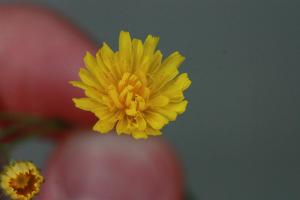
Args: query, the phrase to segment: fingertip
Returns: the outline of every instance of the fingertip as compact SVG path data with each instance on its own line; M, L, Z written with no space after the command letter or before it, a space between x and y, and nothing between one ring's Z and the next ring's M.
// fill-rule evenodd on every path
M132 200L151 200L155 199L164 200L181 200L183 192L183 179L181 167L176 155L171 147L159 138L153 138L145 140L135 140L129 136L117 136L112 134L102 135L98 135L94 133L78 134L71 138L61 145L53 156L49 163L46 177L47 180L43 189L42 199L61 199L65 198L70 199L76 199L85 198L89 199Z
M93 116L87 112L83 112L75 108L71 99L73 97L82 95L79 90L71 86L68 82L72 80L76 80L79 67L83 65L82 58L86 51L95 51L95 47L93 43L85 34L75 27L63 17L48 9L39 6L27 5L10 4L0 6L0 24L1 28L0 41L0 67L1 71L0 86L0 104L1 110L16 112L21 112L50 117L56 117L63 118L77 124L86 124L92 121Z

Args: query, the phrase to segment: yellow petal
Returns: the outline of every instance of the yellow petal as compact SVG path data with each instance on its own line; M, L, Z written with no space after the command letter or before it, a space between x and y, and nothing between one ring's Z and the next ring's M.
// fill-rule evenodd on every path
M153 75L152 79L151 86L150 86L154 93L158 91L158 90L162 88L171 81L179 74L178 67L184 60L184 57L182 56L177 52L176 52L171 55L164 61L160 67L160 69Z
M145 118L148 124L153 128L157 130L159 130L165 125L169 122L168 121L166 118L159 114L155 112L148 111L145 116Z
M111 70L111 62L106 60L106 65L103 58L102 58L105 54L109 61L113 59L113 55L110 53L113 53L109 46L108 45L104 43L101 49L97 52L96 57L97 62L99 67L99 69L101 72L100 74L105 77L105 78L111 82L116 83L118 80L117 74L113 73L115 72ZM104 51L108 51L108 53L104 53Z
M175 79L174 86L178 88L182 91L186 90L190 85L191 84L191 80L189 78L187 73L183 73L181 74Z
M127 85L128 81L129 78L131 74L127 72L122 75L122 79L119 81L118 86L119 91L123 90Z
M100 119L108 119L112 120L115 116L115 112L116 114L117 110L110 110L110 109L107 105L103 104L97 104L97 106L90 112L92 112Z
M132 43L133 59L133 65L135 72L136 70L140 65L141 60L143 55L143 46L142 41L137 39L133 39Z
M173 53L166 58L163 62L161 67L163 68L168 67L166 68L170 67L175 66L173 67L179 68L179 67L181 64L185 59L185 57L183 57L180 53L176 51L176 52Z
M159 41L159 37L153 37L152 35L148 35L144 43L144 52L143 56L146 57L151 57L153 54L156 48Z
M97 116L101 119L99 120L108 121L115 122L119 120L120 111L116 111L118 110L115 111L105 112L104 111L103 116Z
M161 96L157 96L151 99L150 99L149 103L151 107L161 107L166 106L169 102L169 98L165 96L159 95Z
M169 97L171 102L178 102L183 100L184 99L183 92L185 90L190 86L191 82L186 73L182 73L184 74L179 75L176 79L168 83L165 87L160 90L160 93L168 97Z
M156 136L158 136L162 134L160 130L157 130L150 127L147 127L145 131L147 135Z
M81 68L80 67L79 76L83 83L89 86L96 88L101 89L100 85L97 82L89 72L90 71L85 70L87 69Z
M109 121L100 120L94 125L93 130L101 133L107 133L113 129L115 125L115 122Z
M126 109L125 111L127 115L131 116L135 116L137 113L137 102L131 101L129 109Z
M89 86L80 81L70 81L69 83L75 87L77 87L81 89L86 90L91 88L93 88Z
M183 101L184 99L184 97L183 92L179 91L173 94L172 95L170 98L170 102L174 103L178 103Z
M144 85L148 85L148 82L145 72L144 72L139 68L138 68L135 73L135 74L139 79L142 83Z
M146 100L148 100L150 96L150 89L145 87L143 87L141 91L139 92L141 92L141 96Z
M109 68L111 67L111 62L113 59L114 53L112 49L105 43L103 43L102 48L101 47L100 52L102 59L103 60L105 65Z
M136 117L137 127L139 131L141 131L145 130L147 125L146 121L145 121L144 117L140 116L138 116Z
M166 110L167 109L171 110L179 114L183 114L181 113L185 112L188 102L189 101L184 100L186 101L183 101L179 103L172 103L166 106Z
M99 92L99 91L92 88L90 89L85 90L86 97L87 96L91 98L100 103L105 104L103 100L103 96L107 96L106 95Z
M129 32L127 32L121 31L119 37L119 48L120 56L125 59L130 63L131 61L132 49L131 38Z
M113 76L114 80L119 80L121 76L121 75L118 70L115 64L114 63L114 58L115 54L114 53L109 46L105 43L103 43L103 45L100 51L101 56L101 60L99 56L99 64L102 61L105 67L112 76Z
M123 106L120 101L119 99L119 95L116 88L112 85L110 85L108 89L108 94L116 106L116 107L121 108L123 108Z
M123 133L128 134L128 128L127 130L128 122L126 117L122 119L121 119L117 122L116 129L117 134L119 135Z
M130 106L132 100L133 94L132 92L128 92L125 100L125 104L127 107Z
M75 106L81 109L88 111L94 111L92 110L96 108L100 105L99 104L97 101L93 100L90 98L74 98L72 99L75 104Z
M168 118L168 120L172 121L176 120L177 114L174 110L172 110L162 107L158 107L160 108L156 108L155 111L159 113L167 118Z
M161 51L157 50L159 51L156 51L152 59L152 61L149 67L149 73L153 73L157 72L160 68L161 67L161 63L163 55L162 55Z
M180 71L176 70L178 69L173 67L173 68L166 69L162 71L159 71L154 77L150 85L151 92L155 94L157 92L166 85L166 84L177 76L179 72Z
M100 91L93 88L89 88L85 90L85 92L86 96L87 96L95 100L96 101L100 102L101 103L105 103L102 101L103 97L104 94L102 94L99 92Z
M140 68L138 69L145 73L147 73L149 68L150 67L154 52L159 41L159 38L157 37L153 37L152 35L148 35L144 43L144 47L143 56L141 61L138 67Z
M187 73L184 73L180 76L179 77L177 81L178 81L178 85L181 85L181 88L183 91L190 87L191 83L191 80L189 78Z
M148 137L146 133L145 132L141 132L137 131L138 132L133 132L132 135L135 139L147 139Z
M90 73L94 78L100 85L103 90L107 86L105 85L111 84L111 82L112 80L106 75L110 73L104 72L103 66L99 66L97 60L88 52L87 52L84 58L84 60L85 64L88 69Z
M137 106L140 111L144 111L146 108L146 104L145 99L140 96L138 96L137 98L136 96L137 104L138 102Z
M96 75L94 76L98 78L98 68L97 70L98 66L96 59L95 59L88 51L84 57L84 62L86 67L87 67L91 74L92 74Z
M157 71L156 75L154 75L153 80L154 80L151 86L151 87L154 93L163 87L169 82L175 78L178 74L179 73L178 69L179 65L183 62L185 58L177 52L174 52L174 53L164 60L160 67L160 70Z

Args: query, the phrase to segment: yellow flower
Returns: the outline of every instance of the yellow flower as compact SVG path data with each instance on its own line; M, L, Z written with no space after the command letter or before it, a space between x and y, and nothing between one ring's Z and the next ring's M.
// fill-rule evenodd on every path
M129 32L121 31L119 38L119 51L113 52L105 42L94 58L89 52L84 57L85 68L80 69L79 74L81 81L72 81L71 84L84 90L87 98L73 99L77 108L92 112L100 119L92 129L101 133L106 133L115 128L118 134L130 134L135 138L146 138L150 135L161 135L160 130L170 121L174 121L178 115L184 112L188 102L184 99L183 92L189 87L191 83L186 73L179 74L178 68L185 58L179 52L175 52L162 61L163 56L161 51L155 49L160 38L149 35L143 43L138 39L131 39Z
M4 168L4 171L0 175L1 187L5 194L13 200L30 200L40 191L40 187L44 179L37 168L32 162L24 161L19 161L17 162L13 162Z

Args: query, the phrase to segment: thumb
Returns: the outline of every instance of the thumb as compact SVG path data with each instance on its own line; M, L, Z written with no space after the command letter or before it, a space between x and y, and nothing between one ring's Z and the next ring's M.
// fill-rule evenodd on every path
M103 135L90 134L78 135L61 144L50 160L46 174L46 180L39 200L45 200L49 199L62 200L70 199L75 200L137 200L181 200L183 192L182 175L178 162L171 148L160 139L156 138L142 141L137 141L125 136Z

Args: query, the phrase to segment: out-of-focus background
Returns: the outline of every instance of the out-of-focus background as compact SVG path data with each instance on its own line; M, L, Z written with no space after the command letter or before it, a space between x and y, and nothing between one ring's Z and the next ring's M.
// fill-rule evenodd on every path
M176 148L184 164L189 189L194 193L195 199L224 200L300 200L300 120L300 5L300 1L284 0L269 1L265 0L240 1L236 0L146 0L117 1L91 0L36 0L31 2L52 8L62 13L87 32L99 43L106 41L116 47L119 30L129 30L134 37L143 38L149 33L160 36L161 40L159 48L166 54L178 49L187 58L181 69L189 73L193 83L186 95L190 102L188 111L174 123L166 127L163 134ZM25 157L43 165L46 156L53 148L51 144L44 141L32 140L17 149L13 154L16 159Z

